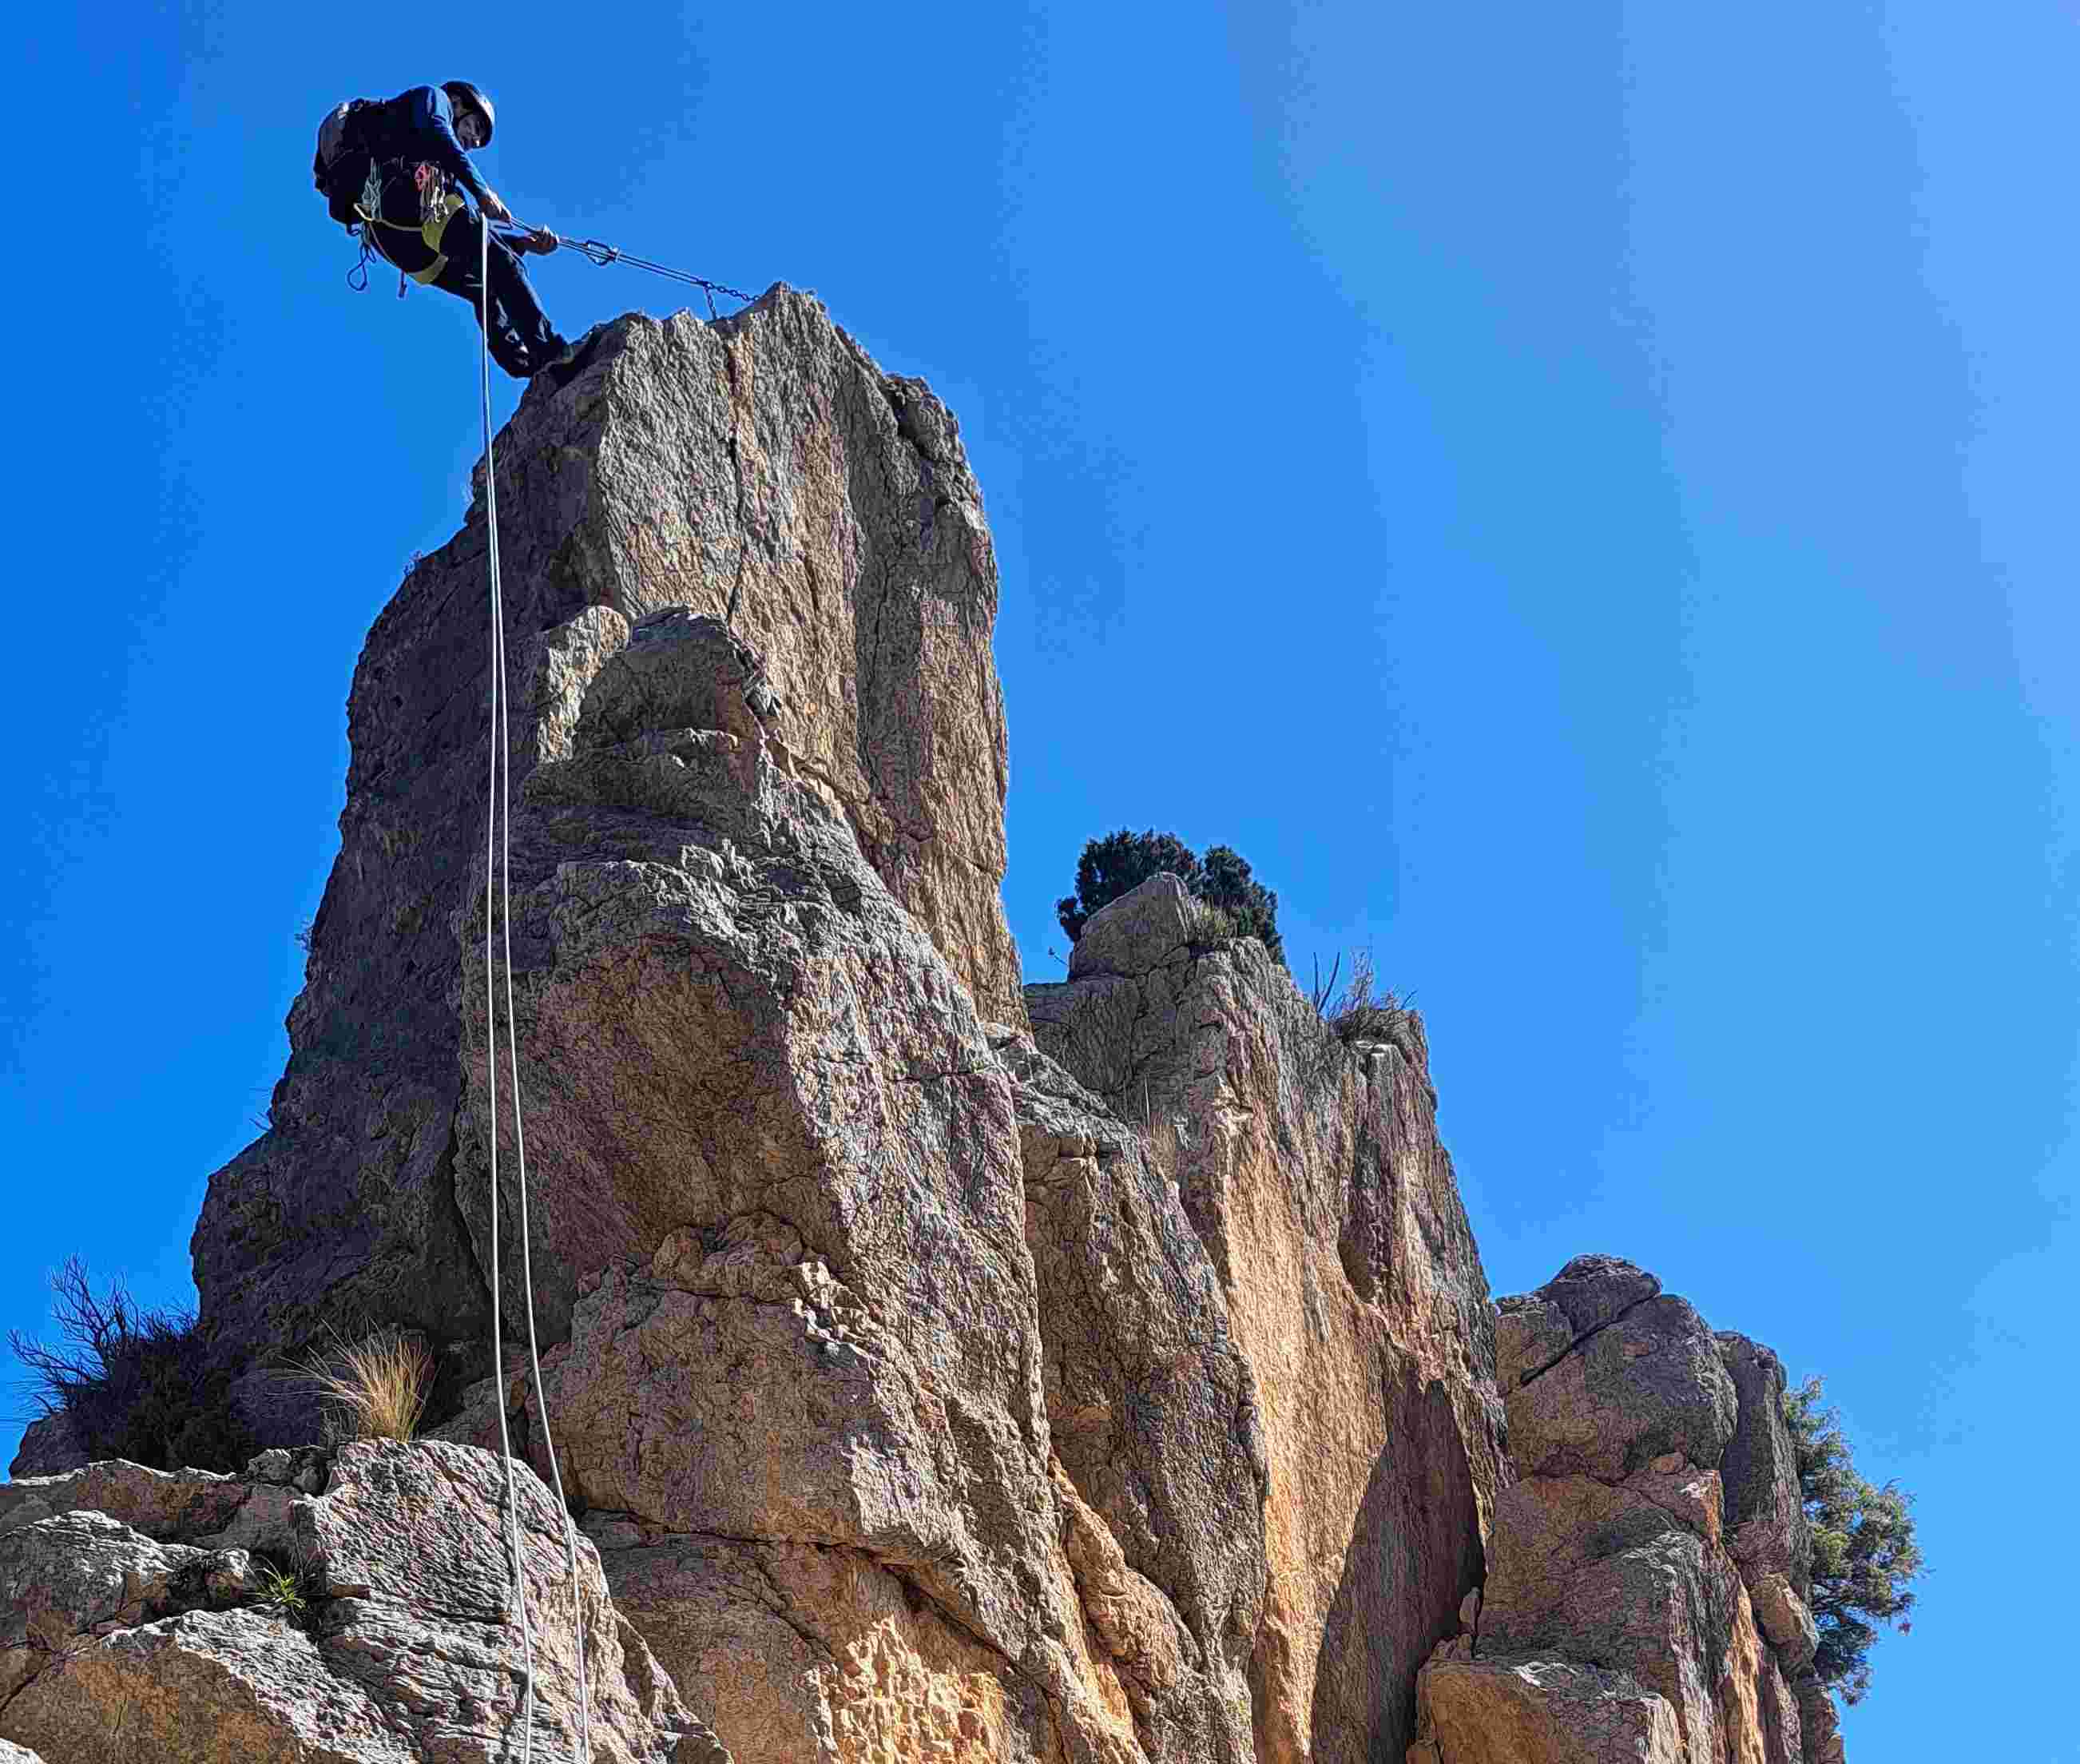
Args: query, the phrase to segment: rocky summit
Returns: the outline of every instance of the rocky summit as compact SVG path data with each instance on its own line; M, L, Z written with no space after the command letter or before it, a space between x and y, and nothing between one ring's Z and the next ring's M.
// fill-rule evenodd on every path
M1493 1304L1437 1122L1421 1022L1392 1010L1340 1036L1256 940L1215 937L1174 877L1159 876L1091 918L1061 984L1022 986L1001 905L1008 741L991 645L999 586L980 496L952 415L922 383L884 374L811 297L780 287L729 321L621 319L565 386L531 385L495 448L511 710L510 912L485 923L489 679L485 483L450 544L417 562L371 630L351 687L347 806L266 1133L212 1178L193 1245L204 1339L257 1459L237 1475L94 1464L61 1423L36 1428L0 1498L0 1758L454 1761L541 1758L653 1758L762 1764L1275 1764L1612 1758L1814 1764L1840 1755L1811 1675L1806 1550L1774 1361L1619 1261L1585 1257L1537 1293ZM330 1337L382 1325L423 1336L438 1367L425 1437L321 1446L316 1403L282 1368ZM514 1012L493 1045L481 956L488 930L510 935ZM545 1414L515 1341L530 1298L539 1323ZM520 1460L518 1531L501 1529L505 1440ZM510 1104L509 1060L526 1098L526 1204ZM493 1220L507 1359L490 1362ZM556 1481L579 1530L572 1581Z
M1811 1671L1818 1634L1810 1611L1811 1547L1784 1408L1784 1371L1772 1353L1739 1334L1712 1333L1693 1308L1631 1262L1596 1254L1576 1258L1537 1291L1501 1300L1497 1344L1512 1470L1487 1541L1485 1586L1469 1600L1461 1635L1440 1648L1420 1675L1421 1733L1408 1764L1835 1764L1843 1755L1831 1701Z

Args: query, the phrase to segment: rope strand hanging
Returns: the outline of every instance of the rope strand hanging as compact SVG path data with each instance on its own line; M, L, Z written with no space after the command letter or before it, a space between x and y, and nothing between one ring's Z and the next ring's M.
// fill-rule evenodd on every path
M527 1339L532 1387L563 1527L577 1643L579 1764L590 1761L589 1691L585 1623L574 1530L563 1486L544 1392L534 1312L525 1144L511 972L510 877L510 709L507 691L489 346L489 224L480 220L480 304L481 399L484 432L491 636L491 754L487 804L485 917L486 1056L490 1120L489 1270L492 1304L493 1363L515 1607L521 1630L526 1682L522 1723L524 1758L533 1759L535 1679L532 1631L526 1609L517 1493L505 1396L500 1263L497 1016L492 932L495 880L503 945L507 1048L513 1103L522 1289L527 1296Z

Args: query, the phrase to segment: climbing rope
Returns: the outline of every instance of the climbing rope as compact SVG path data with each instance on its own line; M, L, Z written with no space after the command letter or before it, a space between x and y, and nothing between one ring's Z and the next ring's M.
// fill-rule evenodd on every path
M580 1764L590 1759L589 1693L585 1625L573 1525L563 1488L543 1385L534 1311L523 1117L520 1093L510 932L510 748L489 350L489 225L480 222L480 359L491 629L491 758L488 796L485 952L486 1052L490 1119L490 1276L494 1371L514 1598L521 1628L525 1675L524 1756L531 1764L535 1686L532 1632L526 1610L517 1495L505 1396L500 1262L496 1009L492 936L494 869L500 892L509 1066L514 1115L518 1225L531 1380L558 1508L562 1515L577 1636Z
M718 294L744 305L757 297L740 289L634 254L596 239L558 238L559 247L574 250L596 265L624 264L702 291L712 319L719 317L715 299ZM348 285L357 292L364 291L368 283L367 264L372 255L392 262L380 241L379 227L419 233L422 229L382 219L380 210L383 167L372 167L356 212L363 223L359 233L360 260L346 273ZM539 237L543 229L526 227L515 220L498 234L510 245ZM399 295L403 297L405 272L400 268ZM488 265L488 242L481 252Z
M598 241L564 238L559 241L561 246L577 251L597 265L625 264L678 283L700 288L706 296L711 318L719 317L714 300L717 293L748 305L756 297L728 285L627 253L614 246ZM519 236L524 237L538 229L517 229Z

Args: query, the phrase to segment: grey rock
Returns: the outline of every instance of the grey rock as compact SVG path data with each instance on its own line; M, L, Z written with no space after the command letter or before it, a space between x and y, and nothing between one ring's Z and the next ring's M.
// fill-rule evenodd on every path
M1776 1657L1763 1661L1758 1682L1759 1725L1765 1764L1805 1764L1802 1717L1797 1698Z
M1734 1385L1701 1318L1686 1300L1666 1296L1643 1299L1588 1334L1558 1359L1506 1390L1511 1456L1520 1475L1553 1476L1583 1473L1617 1481L1658 1456L1675 1453L1701 1467L1717 1468L1734 1433L1738 1410ZM1526 1313L1504 1312L1504 1325Z
M1840 1732L1839 1715L1832 1695L1810 1670L1795 1677L1793 1686L1797 1703L1803 1740L1803 1764L1844 1764L1845 1750Z
M1566 1354L1642 1302L1659 1295L1662 1288L1658 1278L1621 1258L1600 1254L1574 1258L1549 1283L1532 1293L1508 1296L1499 1301L1499 1380L1505 1395L1548 1369Z
M1176 1192L1155 1165L1146 1141L1022 1036L998 1048L1014 1082L1025 1194L1025 1231L1038 1279L1046 1402L1054 1451L1069 1487L1061 1489L1067 1550L1084 1611L1130 1695L1149 1756L1207 1760L1253 1758L1247 1672L1264 1605L1269 1464L1255 1377L1231 1337L1227 1302Z
M1190 900L1179 879L1164 873L1109 903L1090 917L1071 953L1067 973L1071 982L1104 976L1141 976L1164 968L1185 953L1190 940L1187 913Z
M62 1414L42 1417L27 1426L8 1473L13 1478L46 1476L71 1470L86 1462L89 1456L69 1419Z
M1655 1275L1622 1258L1600 1254L1575 1257L1532 1297L1561 1309L1575 1337L1584 1337L1615 1321L1635 1305L1660 1294L1663 1284ZM1517 1297L1501 1301L1505 1311L1523 1301Z
M1130 1153L1035 1186L1024 1156L1044 1137L1130 1139L1011 1030L992 1042L973 994L863 855L841 804L748 691L770 670L711 617L668 615L606 657L582 689L568 754L535 766L512 828L515 1039L539 1185L530 1216L536 1297L552 1339L543 1376L566 1489L610 1519L609 1577L689 1699L740 1759L813 1755L819 1734L849 1732L862 1747L961 1743L965 1714L1010 1755L1106 1758L1129 1743L1150 1760L1249 1757L1245 1666L1261 1590L1261 1537L1248 1375L1227 1339L1220 1292L1176 1197ZM1054 1457L1049 1372L1147 1418L1115 1442L1115 1485L1085 1502ZM480 1006L464 998L464 1096L455 1162L471 1241L489 1248L489 1041ZM446 1437L493 1438L501 1408L544 1472L543 1434L517 1367L470 1389ZM501 1216L517 1223L516 1144L501 1140ZM1090 1339L1096 1314L1149 1338ZM472 895L462 934L481 934Z
M1667 1700L1624 1672L1554 1659L1480 1659L1468 1661L1443 1657L1426 1665L1420 1676L1421 1737L1407 1749L1407 1764L1689 1764L1704 1756L1685 1749L1674 1712Z
M1808 1606L1781 1573L1755 1574L1746 1570L1758 1624L1774 1649L1783 1670L1793 1675L1813 1664L1818 1641L1816 1622Z
M1747 1606L1738 1570L1712 1535L1716 1497L1702 1532L1654 1500L1650 1492L1572 1476L1526 1478L1510 1486L1499 1498L1482 1607L1478 1658L1569 1658L1623 1670L1665 1699L1676 1715L1689 1755L1702 1760L1718 1756L1726 1745L1720 1704Z
M673 605L735 616L735 632L765 657L765 673L747 687L895 899L992 1019L1022 1021L1016 951L1000 910L1006 736L991 645L998 587L990 538L954 420L921 382L883 374L811 297L782 288L720 323L627 317L605 328L586 372L562 389L534 383L497 444L515 792L543 762L569 760L585 684L626 647L632 678L644 649L629 628ZM348 701L350 762L338 857L315 922L304 988L288 1016L291 1056L270 1107L270 1130L213 1176L192 1245L203 1322L230 1354L295 1354L325 1327L392 1324L425 1333L442 1366L434 1413L452 1413L467 1383L484 1375L489 1291L457 1195L463 1055L461 999L481 989L477 948L457 934L484 835L488 698L484 515L481 499L456 537L413 566L368 636ZM239 1405L266 1444L316 1437L319 1421L308 1392L255 1372L240 1382Z
M73 1764L175 1755L204 1764L276 1757L363 1764L502 1758L515 1739L526 1654L510 1588L502 1476L497 1460L463 1447L367 1441L330 1455L321 1494L262 1477L154 1479L134 1466L109 1465L42 1485L10 1506L0 1546L0 1736ZM567 1570L561 1517L536 1478L516 1466L521 1569L532 1632L534 1732L543 1756L569 1756L582 1719L602 1764L664 1760L702 1734L637 1636L615 1616L592 1547L581 1546L575 1588ZM581 1716L577 1613L584 1621L586 1709ZM294 1576L296 1601L275 1596L276 1576ZM252 1548L224 1543L241 1526ZM91 1494L107 1511L75 1504ZM209 1532L229 1511L232 1527Z
M1256 940L1195 946L1180 884L1159 876L1092 916L1077 945L1068 981L1025 989L1037 1044L1143 1138L1217 1274L1233 1341L1255 1379L1264 1464L1265 1595L1248 1667L1260 1758L1354 1761L1394 1754L1414 1737L1415 1674L1481 1575L1481 1527L1503 1475L1494 1380L1494 1324L1483 1275L1437 1129L1420 1022L1409 1015L1393 1038L1358 1054L1340 1045Z
M1560 1660L1620 1670L1667 1705L1686 1764L1802 1764L1814 1758L1816 1725L1792 1685L1812 1657L1813 1623L1787 1571L1806 1547L1789 1434L1781 1420L1782 1371L1774 1356L1742 1336L1712 1335L1692 1308L1633 1264L1601 1256L1576 1258L1542 1288L1499 1302L1499 1333L1515 1480L1497 1502L1473 1663Z
M1782 1409L1787 1377L1776 1354L1744 1336L1723 1330L1716 1336L1721 1354L1737 1392L1738 1419L1721 1464L1731 1548L1748 1576L1751 1592L1765 1575L1784 1575L1801 1602L1810 1592L1811 1539L1798 1480L1795 1447Z

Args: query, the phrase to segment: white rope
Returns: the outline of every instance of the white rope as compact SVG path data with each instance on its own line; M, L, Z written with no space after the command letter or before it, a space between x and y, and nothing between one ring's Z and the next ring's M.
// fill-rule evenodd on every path
M534 1311L525 1147L511 975L510 876L510 705L507 693L489 351L489 220L480 214L480 383L484 435L492 652L492 720L490 779L488 793L485 958L488 1086L490 1113L490 1269L494 1371L514 1594L522 1640L526 1687L522 1720L524 1758L531 1762L535 1683L531 1628L526 1611L516 1487L505 1398L498 1221L497 1042L492 938L494 852L501 912L509 1069L514 1111L519 1232L531 1379L558 1509L562 1515L577 1639L580 1764L590 1759L589 1693L585 1623L574 1529L564 1492L543 1386Z

